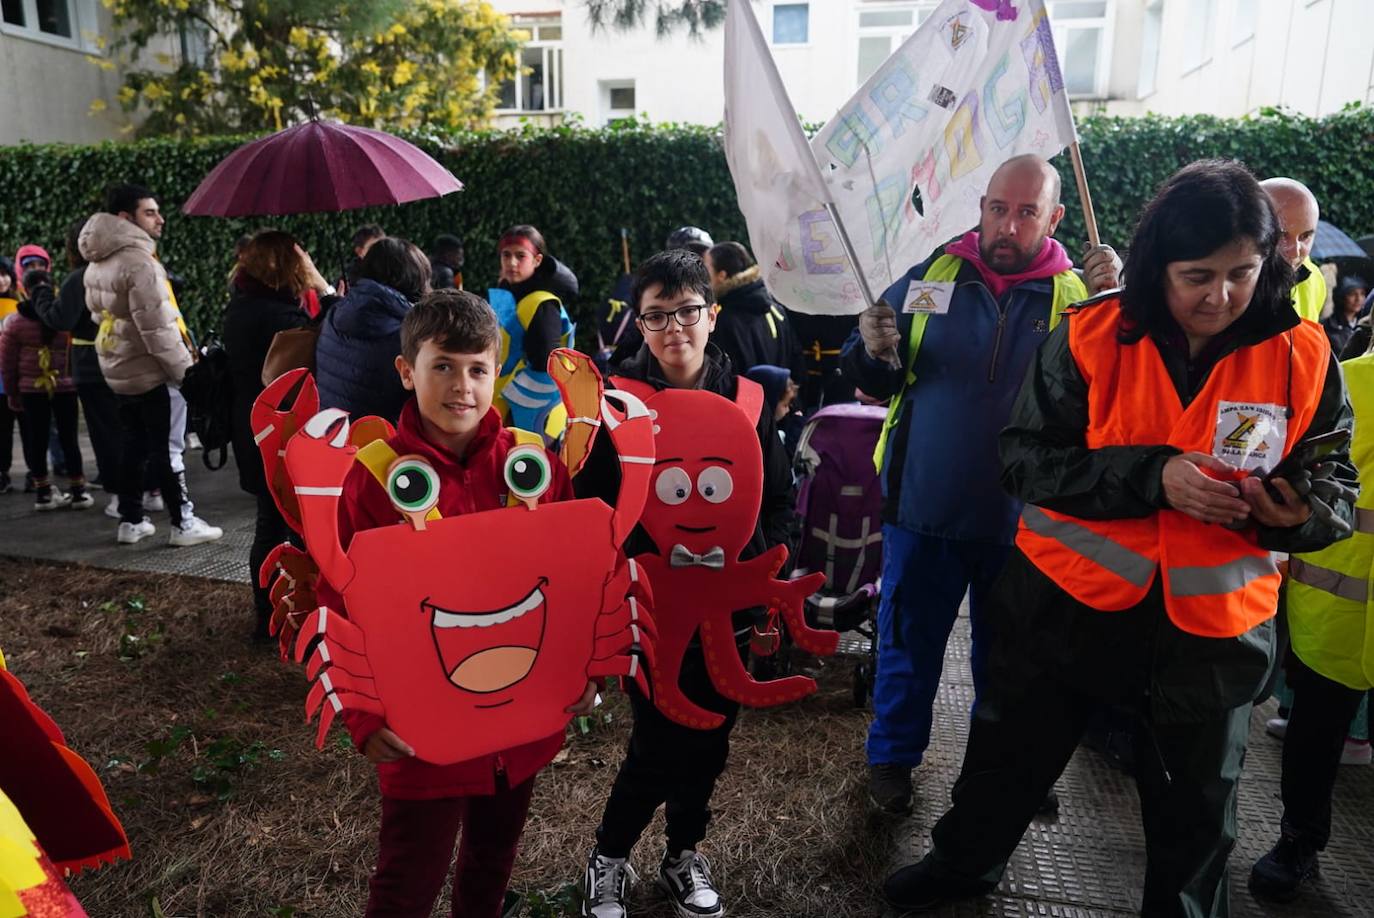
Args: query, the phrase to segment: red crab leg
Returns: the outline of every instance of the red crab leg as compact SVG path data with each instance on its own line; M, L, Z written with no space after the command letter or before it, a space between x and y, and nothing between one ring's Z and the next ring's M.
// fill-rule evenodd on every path
M303 662L311 642L318 637L326 637L334 643L356 654L363 654L365 643L361 630L339 614L330 612L326 606L320 606L303 624L297 636L294 649L294 656L297 662Z
M345 709L365 711L384 717L385 711L379 702L367 696L351 692L331 693L324 697L329 701L321 709L319 726L317 731L316 742L317 748L323 748L328 731L337 715Z
M335 695L341 692L371 699L376 701L374 681L370 678L351 675L339 669L332 668L320 675L312 685L306 700L306 721L308 722L324 703L327 696Z
M331 666L330 672L340 671L356 676L365 676L370 671L365 657L348 649L341 644L329 641L321 641L317 645L306 666L306 677L313 680L323 667L327 665Z

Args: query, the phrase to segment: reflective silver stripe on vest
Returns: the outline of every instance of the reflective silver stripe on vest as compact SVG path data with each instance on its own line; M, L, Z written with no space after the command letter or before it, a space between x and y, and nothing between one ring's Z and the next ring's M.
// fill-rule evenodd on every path
M1356 508L1355 513L1356 530L1360 532L1374 534L1374 509Z
M1099 533L1071 521L1054 519L1037 507L1026 504L1021 518L1029 530L1039 535L1059 542L1066 547L1130 583L1143 589L1149 586L1156 566L1156 562Z
M1223 564L1210 566L1177 567L1168 571L1170 593L1176 597L1185 597L1228 594L1241 589L1254 580L1268 575L1277 574L1278 570L1271 554L1266 553L1261 556L1244 556Z
M1362 578L1354 577L1298 559L1293 557L1290 561L1289 575L1295 581L1344 599L1362 603L1368 600L1368 581Z

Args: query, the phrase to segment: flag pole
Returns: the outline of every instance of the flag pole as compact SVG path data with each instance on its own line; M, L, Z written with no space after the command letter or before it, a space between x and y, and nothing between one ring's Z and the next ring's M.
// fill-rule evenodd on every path
M1070 145L1069 149L1079 197L1087 229L1089 243L1093 246L1100 245L1100 238L1093 205L1081 154L1079 142L1076 138Z
M835 204L830 198L824 202L824 207L834 224L843 250L850 267L854 274L865 302L866 307L874 305L876 301L858 259L852 243Z

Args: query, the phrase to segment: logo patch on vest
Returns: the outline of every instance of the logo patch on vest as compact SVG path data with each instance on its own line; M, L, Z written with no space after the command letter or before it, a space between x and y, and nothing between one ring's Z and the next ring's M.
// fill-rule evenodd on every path
M902 311L907 314L943 315L948 312L955 285L952 281L945 282L927 281L912 281L909 285Z
M1286 440L1287 424L1284 406L1272 404L1258 404L1223 401L1218 404L1213 450L1213 456L1243 470L1265 472L1272 468L1282 454Z

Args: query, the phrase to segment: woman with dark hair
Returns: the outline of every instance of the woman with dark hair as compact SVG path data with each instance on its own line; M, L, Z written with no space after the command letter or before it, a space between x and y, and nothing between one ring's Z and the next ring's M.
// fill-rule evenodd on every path
M1221 916L1228 912L1227 859L1235 840L1237 790L1252 703L1267 681L1275 650L1273 625L1281 576L1270 552L1310 551L1348 534L1355 475L1345 448L1325 457L1330 466L1263 480L1302 438L1352 426L1341 373L1319 326L1300 320L1290 305L1291 270L1275 249L1280 230L1269 201L1250 172L1234 162L1206 161L1187 166L1165 182L1143 213L1130 248L1125 288L1082 303L1041 345L1000 441L1003 487L1025 502L1015 548L988 601L986 626L993 639L986 694L975 707L963 768L949 810L933 829L933 851L887 878L883 893L894 906L914 909L988 892L1097 711L1106 705L1131 713L1147 858L1142 915Z
M395 368L395 359L400 353L400 325L406 313L430 288L431 271L428 258L416 245L403 239L387 237L370 244L359 265L357 278L349 287L346 295L327 310L316 352L316 376L322 407L342 408L356 417L375 414L395 424L408 395Z
M241 489L255 496L257 505L254 539L248 558L253 581L256 616L255 639L268 640L268 624L271 612L269 590L258 586L257 573L269 550L292 536L270 493L251 426L251 406L264 387L261 380L262 367L274 336L280 331L305 326L310 318L300 307L302 293L311 288L323 296L329 287L310 259L289 233L266 229L253 235L238 253L238 266L230 283L234 292L225 312L223 341L233 382L232 439Z
M730 360L735 372L745 374L755 366L768 365L785 368L795 376L800 362L800 353L784 310L774 301L766 288L757 265L745 246L737 242L722 242L711 247L704 256L718 306L717 324L710 338Z
M510 425L543 434L550 442L562 433L564 422L560 397L546 370L549 354L556 348L570 345L574 326L565 307L579 294L579 282L571 270L552 256L541 233L531 225L515 225L504 231L498 243L500 279L488 296L502 327L504 361L498 371L496 405Z

